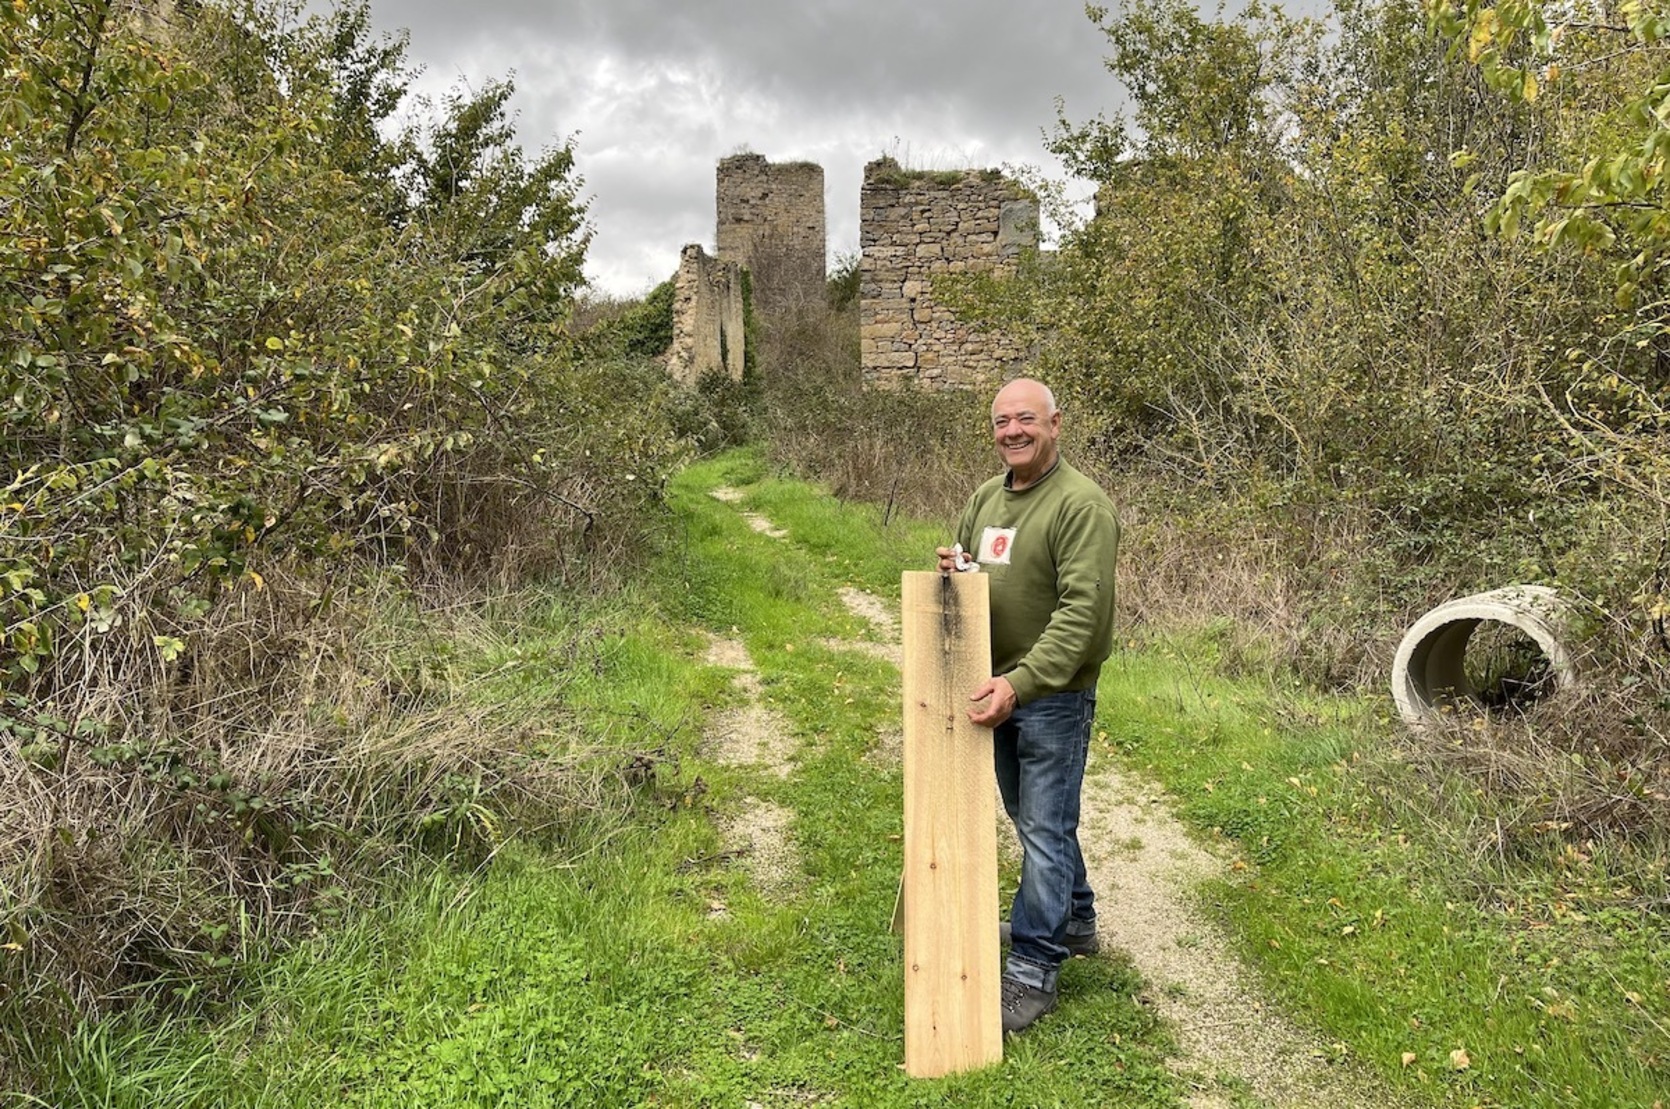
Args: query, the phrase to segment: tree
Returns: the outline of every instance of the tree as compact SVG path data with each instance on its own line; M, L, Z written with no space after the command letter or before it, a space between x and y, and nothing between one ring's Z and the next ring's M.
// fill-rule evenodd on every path
M530 160L511 139L508 82L452 99L436 126L383 137L406 77L402 38L370 40L363 4L296 23L292 3L181 3L168 23L158 7L99 0L35 0L0 6L0 341L0 765L0 792L47 802L10 808L0 929L29 938L29 955L0 961L0 994L86 1004L162 980L196 985L242 943L305 924L308 890L374 836L397 842L457 799L432 795L436 782L487 776L478 752L426 751L419 763L368 750L354 705L314 703L302 685L362 689L375 685L341 656L369 583L582 569L615 563L639 532L679 451L664 377L633 365L579 359L566 330L586 246L584 206L567 144ZM262 744L286 730L278 757ZM388 793L380 818L365 798Z
M1283 119L1275 93L1314 29L1253 5L1235 20L1207 20L1183 0L1129 6L1115 17L1102 7L1086 9L1111 46L1105 65L1124 84L1133 105L1133 118L1070 123L1063 114L1048 145L1071 170L1097 185L1097 216L1065 243L1057 271L1047 279L1057 291L1042 318L1059 322L1047 359L1055 374L1107 416L1100 438L1110 448L1148 443L1199 460L1205 448L1194 433L1204 412L1219 410L1232 385L1224 339L1236 326L1254 326L1269 310L1271 290L1259 260L1273 215L1285 207L1291 174L1282 159Z
M251 558L421 557L426 549L491 551L494 526L520 527L528 500L590 523L609 512L588 502L615 482L587 460L573 430L601 408L655 409L654 384L633 379L585 398L593 370L577 367L565 327L585 255L584 208L568 145L529 161L511 138L508 82L491 82L479 97L455 96L437 127L386 141L377 134L404 88L403 39L369 41L363 4L295 25L261 3L198 6L166 28L104 0L49 0L0 8L0 32L13 74L0 101L0 388L11 401L0 417L0 473L7 475L0 535L0 678L32 697L75 680L102 642L78 633L144 615L170 645L252 569ZM655 474L672 447L663 423L633 418L607 444L624 473ZM625 483L609 504L624 511L657 483Z
M1670 10L1658 0L1624 0L1591 8L1526 0L1490 7L1473 0L1428 0L1428 18L1455 58L1465 57L1487 84L1515 104L1553 104L1559 123L1554 142L1511 174L1488 211L1488 227L1509 239L1525 228L1539 247L1564 258L1602 261L1611 267L1615 305L1595 309L1590 330L1561 345L1572 381L1548 400L1564 427L1572 454L1587 472L1670 507L1670 439L1670 195L1665 172L1670 155ZM1457 160L1469 163L1472 151L1462 150Z

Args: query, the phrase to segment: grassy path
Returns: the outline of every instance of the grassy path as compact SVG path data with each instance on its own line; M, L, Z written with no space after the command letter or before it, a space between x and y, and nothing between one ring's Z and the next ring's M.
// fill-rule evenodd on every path
M1179 1085L1163 1062L1172 1047L1126 959L1078 960L1065 977L1069 998L1055 1017L1011 1048L1005 1066L941 1081L910 1081L903 1075L900 941L887 930L901 859L896 675L882 634L841 599L895 592L900 561L915 562L932 535L904 533L800 487L761 481L750 490L750 508L789 534L775 539L707 491L762 478L755 462L736 458L686 471L672 491L681 535L655 589L611 613L583 638L593 662L563 687L564 710L665 739L658 788L631 823L614 827L561 867L531 845L507 844L476 878L439 874L402 902L326 935L272 967L249 1005L213 1024L136 1018L88 1029L78 1044L65 1104L110 1106L1029 1105L1165 1107L1179 1104ZM506 658L540 659L573 652L575 614L554 602L545 618L525 611L499 648L473 663L483 675L503 675ZM486 677L474 693L500 697L502 677Z
M1153 782L1133 777L1118 767L1104 732L1102 758L1093 762L1085 785L1081 834L1090 879L1101 900L1103 943L1126 953L1149 985L1146 996L1176 1032L1180 1051L1172 1066L1186 1081L1190 1109L1229 1109L1234 1106L1265 1105L1287 1109L1387 1109L1407 1100L1344 1059L1321 1037L1296 1025L1237 955L1217 916L1198 903L1201 884L1228 876L1232 862L1226 853L1208 850L1186 832Z
M1114 763L1115 751L1103 731L1100 757L1085 785L1082 837L1093 886L1102 892L1104 943L1133 962L1148 984L1138 1000L1163 1015L1177 1032L1180 1051L1170 1068L1180 1076L1187 1104L1197 1109L1255 1104L1297 1109L1382 1109L1402 1100L1332 1054L1325 1042L1293 1025L1234 955L1220 925L1196 905L1195 891L1203 881L1226 874L1230 860L1201 847L1165 807L1156 788L1131 778ZM783 810L767 802L751 808L734 825L748 829L738 842L761 889L781 888L783 870L794 854L782 840ZM783 722L752 704L732 721L722 752L780 774L786 771ZM848 611L866 621L873 640L823 640L823 645L840 651L867 650L898 665L898 627L890 607L874 594L847 585L839 592ZM708 659L736 666L742 688L756 698L761 689L742 644L719 640ZM743 518L756 531L779 540L790 536L767 517L743 507ZM1019 848L1007 823L1000 817L1010 873L1019 865ZM885 742L872 755L882 765L896 765L899 751ZM743 493L721 486L710 494L726 504L745 503ZM1116 683L1131 676L1115 660L1110 678Z
M1103 900L1103 956L1067 965L1060 1009L1007 1047L1003 1066L941 1081L908 1081L903 1074L900 941L887 930L902 855L897 656L890 607L901 566L921 565L939 535L770 477L750 455L734 455L687 470L672 487L676 541L643 588L599 611L578 611L554 596L483 617L495 630L464 664L471 698L579 716L600 741L659 755L631 819L580 819L561 833L562 864L536 842L500 842L491 864L472 876L441 871L374 915L354 915L267 970L247 1003L209 1023L137 1015L83 1030L66 1061L65 1106L979 1106L990 1105L1229 1109L1418 1105L1650 1106L1658 1049L1651 1012L1636 1026L1485 1006L1480 993L1523 990L1504 970L1498 926L1461 913L1406 836L1356 780L1357 723L1306 713L1302 696L1205 677L1190 653L1122 652L1105 672L1085 815L1087 853ZM1613 953L1640 1008L1663 951L1644 946ZM1301 1011L1328 1034L1309 1033L1281 1015Z
M1232 952L1219 923L1195 904L1200 883L1227 873L1231 860L1200 847L1164 805L1156 787L1135 780L1119 768L1105 730L1100 737L1101 755L1085 785L1082 837L1094 887L1102 892L1104 944L1132 962L1148 983L1138 1000L1164 1016L1177 1032L1180 1050L1170 1067L1179 1076L1187 1104L1197 1109L1257 1104L1296 1109L1382 1109L1404 1100L1334 1054L1325 1042L1293 1025ZM823 640L836 650L865 650L898 664L898 627L889 606L876 595L847 585L840 596L848 611L868 622L870 634L881 642ZM765 889L780 884L776 866L789 854L770 832L777 825L768 815L783 811L768 805L765 818L744 820L754 831L743 850L772 862L755 868L756 882ZM784 768L777 724L756 709L743 715L740 731L751 736L739 749L781 773ZM742 645L722 642L710 656L735 662L745 689L759 690ZM781 540L790 536L767 517L743 508L743 517L755 531ZM1006 822L1000 816L1010 875L1019 864L1019 849ZM736 489L721 486L711 494L726 504L747 501ZM897 765L898 750L883 743L873 755L885 765ZM1116 659L1110 677L1113 683L1128 682L1131 676Z

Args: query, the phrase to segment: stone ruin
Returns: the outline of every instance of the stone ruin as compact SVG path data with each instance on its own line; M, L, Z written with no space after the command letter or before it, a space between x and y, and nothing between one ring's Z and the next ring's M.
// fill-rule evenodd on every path
M675 283L673 314L673 341L667 357L668 371L679 383L692 386L709 373L720 370L732 381L741 381L745 368L745 319L741 268L735 263L709 257L698 243L683 247Z
M888 157L866 165L861 195L860 327L863 380L868 384L892 389L911 382L938 388L972 388L1000 379L1026 363L1030 350L1000 332L982 332L961 322L935 301L932 281L945 275L1012 270L1023 252L1038 247L1039 212L1036 198L996 171L908 172Z
M716 257L709 257L698 244L684 246L675 282L673 343L668 355L668 371L679 381L691 385L710 372L722 371L734 381L743 378L745 343L743 319L743 270L747 269L755 309L763 314L824 295L826 239L823 172L820 166L802 161L774 165L758 154L742 154L720 160L716 175Z
M1038 203L1030 193L995 171L910 172L888 157L866 165L861 195L860 319L863 380L887 389L913 383L932 388L976 388L998 380L1024 365L1031 351L1001 332L977 330L959 321L934 299L933 281L947 275L1013 270L1023 252L1038 247ZM766 315L795 304L822 301L826 282L826 233L822 167L804 162L773 164L757 154L742 154L720 160L716 174L717 257L709 257L698 244L684 247L675 283L674 338L668 357L669 373L688 384L715 370L740 381L744 367L743 272L746 268L756 311Z
M821 303L825 294L827 241L823 167L807 162L772 163L757 154L737 154L719 161L716 179L717 257L737 263L750 271L756 305L765 311L798 303Z

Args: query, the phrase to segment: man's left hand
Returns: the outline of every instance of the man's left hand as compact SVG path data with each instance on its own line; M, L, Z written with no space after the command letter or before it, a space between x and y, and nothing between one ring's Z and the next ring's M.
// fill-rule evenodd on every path
M986 680L970 697L971 702L985 702L969 712L969 720L978 726L995 728L1008 719L1016 707L1016 695L1009 680L1001 675Z

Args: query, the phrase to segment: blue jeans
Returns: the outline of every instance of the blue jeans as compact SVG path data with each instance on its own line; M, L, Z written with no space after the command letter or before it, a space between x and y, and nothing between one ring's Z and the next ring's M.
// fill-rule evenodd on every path
M1021 878L1010 913L1012 945L1004 973L1038 988L1054 990L1057 970L1070 954L1062 942L1070 927L1075 934L1094 930L1095 906L1077 836L1081 789L1095 707L1094 688L1048 695L1016 709L1010 718L994 730L994 758L997 781L1005 810L1015 826L1023 851Z

